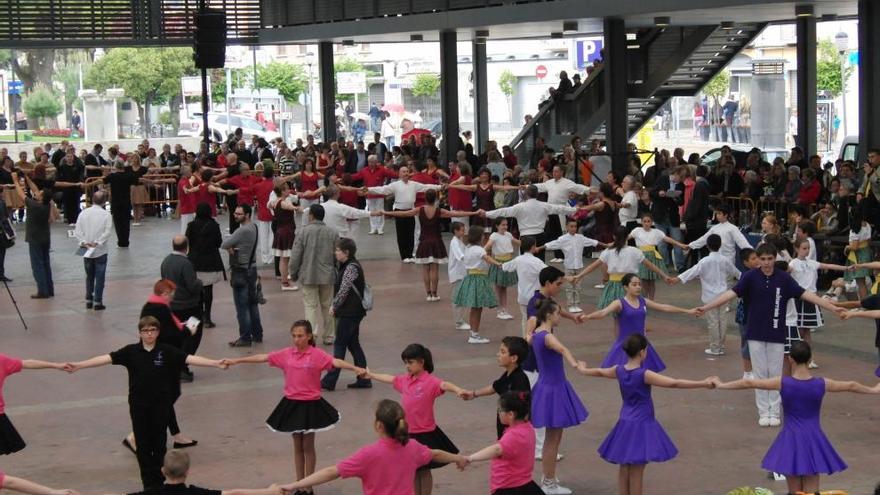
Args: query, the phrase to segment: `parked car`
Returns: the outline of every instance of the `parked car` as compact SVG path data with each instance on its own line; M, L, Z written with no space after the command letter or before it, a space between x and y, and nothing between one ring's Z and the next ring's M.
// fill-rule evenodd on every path
M782 148L770 148L761 150L762 156L762 160L771 163L779 156L787 160L790 154L789 150ZM701 163L711 168L715 166L720 159L721 155L721 147L708 150L701 158ZM733 155L736 165L743 168L747 162L749 152L752 148L731 147L731 151Z
M238 128L242 129L244 138L248 139L252 136L258 136L270 141L280 136L279 132L269 131L255 119L249 116L240 114L229 114L229 122L226 113L208 113L208 121L212 139L219 141L223 141ZM181 122L178 135L183 136L199 137L203 135L203 122L201 114L193 114L192 118Z

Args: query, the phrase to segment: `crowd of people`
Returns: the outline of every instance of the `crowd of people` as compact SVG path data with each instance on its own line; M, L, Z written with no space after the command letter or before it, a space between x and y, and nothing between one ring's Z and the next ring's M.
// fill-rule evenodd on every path
M311 135L289 148L283 141L246 140L239 131L223 143L203 144L198 152L166 148L158 155L147 141L128 154L98 145L80 158L70 143L36 148L15 162L0 149L3 219L10 225L23 220L38 300L55 296L50 257L51 223L62 215L79 244L86 277L86 309L99 312L107 307L103 292L110 238L115 230L118 248L129 247L129 224L150 215L178 215L181 227L137 322L139 342L83 361L64 363L0 356L0 380L23 369L53 368L70 372L112 364L127 367L132 430L123 443L137 455L144 490L164 494L185 481L189 461L181 450L198 444L182 433L174 408L183 382L195 379L190 366L224 368L261 362L284 371L284 397L265 422L272 430L292 435L296 481L239 495L301 494L338 477L359 477L367 494L432 493L431 469L491 460L490 491L496 494L571 494L557 479L562 433L584 422L589 413L565 375L565 364L581 375L619 380L623 404L619 420L599 449L602 459L620 466L619 494L641 495L646 464L673 459L679 451L654 416L650 388L754 389L759 427L783 427L761 466L786 477L790 493L819 491L819 476L847 469L818 424L822 396L827 392L880 393L880 387L811 376L817 366L809 335L824 325L823 311L844 317L880 318L880 301L872 243L880 195L880 150L871 150L861 176L844 161L833 174L794 151L779 175L755 149L745 164L737 164L728 149L712 170L680 150L661 152L644 172L635 154L627 174L596 178L578 137L558 155L538 142L528 163L519 163L515 154L489 141L480 156L463 140L454 162L442 165L434 138L421 135L390 149L377 132L373 141L317 143ZM431 350L417 343L402 349L403 373L392 375L370 371L360 340L360 324L374 305L364 265L358 260L359 219L369 218L369 235L384 236L386 217L393 218L400 262L422 265L426 304L440 301L440 265L446 263L453 310L447 327L468 332L468 345L491 342L480 330L485 309L501 320L514 320L507 290L514 288L522 328L500 341L497 361L505 373L490 386L467 388L436 378ZM743 375L741 380L684 380L664 376L665 363L644 335L648 310L706 317L708 354L713 359L726 355L727 304L736 301ZM254 347L264 340L259 309L265 291L302 291L304 318L290 325L291 346L273 352L214 360L198 355L203 328L216 325L212 314L213 288L227 278L231 287L239 333L229 348ZM342 369L357 376L348 389L372 388L375 382L391 384L402 400L380 402L374 416L378 440L332 467L316 470L316 434L339 424L340 414L321 394L335 389ZM497 443L463 456L434 420L434 401L446 391L464 400L498 394ZM563 318L578 324L614 315L616 337L599 368L575 358L555 331ZM788 219L766 214L754 246L730 201L754 195L793 202ZM655 300L657 281L671 285L700 279L701 306L685 309ZM848 302L841 291L818 295L819 271L839 270L859 293ZM0 399L0 454L21 451L26 445L4 413ZM829 263L816 239L820 235L846 235L845 262ZM597 269L602 275L594 311L585 311L580 280ZM39 495L61 493L10 475L6 486ZM274 270L277 286L258 270L263 265ZM541 460L541 480L532 481L534 459ZM176 450L166 451L166 433L171 432ZM216 219L225 212L229 218L225 229ZM446 228L452 233L448 247L441 234ZM875 342L880 359L880 324ZM565 287L565 304L555 301ZM333 345L331 355L316 345Z

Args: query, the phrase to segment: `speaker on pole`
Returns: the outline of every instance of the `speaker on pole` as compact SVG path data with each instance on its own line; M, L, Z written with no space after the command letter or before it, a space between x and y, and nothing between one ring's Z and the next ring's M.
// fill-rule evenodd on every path
M198 11L195 16L194 49L194 60L196 68L223 68L225 63L226 31L226 14L224 10L204 8Z

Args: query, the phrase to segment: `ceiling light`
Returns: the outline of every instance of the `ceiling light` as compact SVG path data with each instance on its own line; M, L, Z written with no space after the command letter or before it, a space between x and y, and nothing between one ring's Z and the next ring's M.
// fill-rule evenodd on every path
M654 23L656 27L668 27L671 23L671 18L668 16L659 16L654 18Z
M734 28L734 23L731 21L724 21L720 23L721 30L722 29L729 30Z
M476 30L475 33L475 37L482 38L488 38L490 34L488 30Z
M342 45L345 46L352 46L356 43L353 42L355 41L350 39L345 39L343 40L342 41Z
M795 13L796 17L810 17L814 16L814 10L812 5L797 5L795 8Z
M413 42L419 42L423 41L423 35L421 34L411 34L410 37L410 41Z
M576 21L566 21L564 22L563 23L563 32L576 32L578 29L578 22Z
M552 32L551 31L550 36L552 39L558 39L563 38L563 33L561 32Z

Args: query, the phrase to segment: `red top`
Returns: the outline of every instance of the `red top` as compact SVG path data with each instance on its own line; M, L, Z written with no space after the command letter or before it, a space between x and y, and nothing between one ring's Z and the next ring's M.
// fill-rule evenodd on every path
M20 372L23 368L23 364L22 360L2 354L0 354L0 414L5 414L5 403L3 397L2 390L4 382L7 376Z
M471 211L472 207L472 193L469 191L461 190L454 188L449 188L448 193L449 203L452 210L465 211ZM462 177L457 168L450 177L450 183ZM466 177L462 184L465 185L471 185L472 181L472 177Z
M426 172L417 172L410 177L412 181L424 184L439 184L439 180L435 176L430 174ZM417 208L425 204L425 192L417 192L415 200L414 207Z
M215 163L217 168L227 168L228 166L228 162L226 157L225 154L221 153L216 156Z
M417 441L411 439L404 446L392 438L382 438L374 443L361 448L356 453L341 461L336 465L340 478L356 477L361 479L363 495L413 495L414 491L413 479L417 469L429 463L432 458L431 450Z
M197 191L193 193L195 205L204 202L210 205L212 213L212 217L217 217L217 204L215 194L209 191L208 186L210 184L202 183ZM193 210L195 212L195 206Z
M503 157L503 161L507 167L508 168L512 169L517 166L518 162L518 160L515 154L511 153Z
M444 393L441 387L442 380L423 370L416 375L398 375L394 377L393 386L401 395L401 401L410 433L421 433L430 432L436 429L433 407L435 399Z
M808 205L816 203L821 193L821 187L818 181L814 179L806 183L802 184L799 194L799 201L801 204Z
M261 182L256 183L253 187L257 202L257 217L258 221L271 222L273 218L272 213L267 206L270 194L271 194L274 188L274 180L271 178L263 178Z
M197 203L196 202L197 198L195 193L186 193L185 188L191 187L188 178L182 177L178 182L177 187L179 202L179 214L191 214L195 213Z
M321 177L320 175L316 173L309 174L303 170L300 175L300 191L314 191L318 189L318 182Z
M310 401L320 399L321 395L321 388L320 381L322 372L333 369L333 357L322 350L309 345L303 352L294 347L290 347L269 353L268 358L269 366L279 368L284 371L285 378L284 393L286 398L294 400Z
M365 187L376 187L384 185L385 179L388 178L397 178L398 174L392 170L383 165L379 165L373 171L369 166L356 173L351 175L352 181L362 180ZM367 194L368 199L384 198L384 195L374 194Z
M251 175L246 176L241 174L228 178L227 182L233 185L239 191L237 200L237 204L241 205L244 204L253 205L255 197L254 186L263 179L262 178Z
M339 190L339 202L346 205L350 206L354 208L358 208L358 195L357 191L353 190Z

